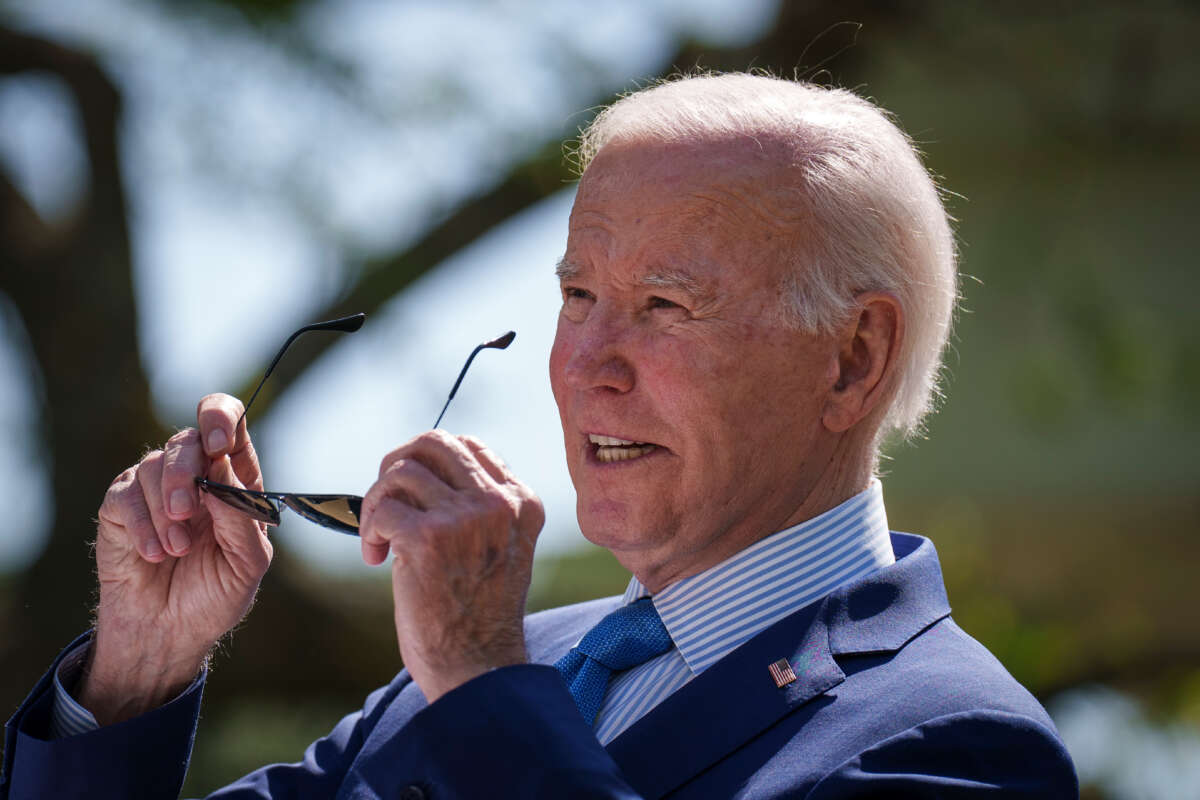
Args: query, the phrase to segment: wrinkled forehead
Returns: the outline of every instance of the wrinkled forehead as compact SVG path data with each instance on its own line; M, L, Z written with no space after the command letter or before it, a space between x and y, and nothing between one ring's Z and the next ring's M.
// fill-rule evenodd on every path
M573 237L595 229L617 229L627 231L641 227L678 230L680 235L744 236L762 234L769 238L786 234L799 222L790 198L788 159L786 148L744 136L709 140L618 140L604 146L583 175L571 211L570 231Z
M775 252L791 236L798 221L788 210L786 178L787 162L784 151L745 136L715 141L638 141L608 143L596 156L582 177L571 215L567 255L574 249L669 249L674 257L702 261L717 255L722 263L758 261L768 252Z
M745 234L763 233L770 238L785 235L804 223L798 212L795 175L791 167L790 149L783 143L740 135L706 140L661 141L640 139L612 141L599 151L582 176L571 215L571 231L576 234L593 223L631 225L644 224L646 214L655 217L655 222L712 231L725 224Z
M617 139L609 142L597 153L582 176L579 189L582 194L630 185L653 184L665 192L703 191L705 187L753 189L756 196L766 196L778 188L785 178L792 160L791 146L777 137L760 138L743 134L661 140L645 138Z

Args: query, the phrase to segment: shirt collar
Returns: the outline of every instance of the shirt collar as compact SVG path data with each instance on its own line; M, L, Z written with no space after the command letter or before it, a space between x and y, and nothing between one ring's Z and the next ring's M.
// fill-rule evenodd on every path
M789 614L817 600L843 584L894 563L880 481L876 478L865 490L825 513L762 539L710 569L676 582L652 597L654 605L689 669L696 675L753 636ZM650 594L635 576L626 588L623 605Z

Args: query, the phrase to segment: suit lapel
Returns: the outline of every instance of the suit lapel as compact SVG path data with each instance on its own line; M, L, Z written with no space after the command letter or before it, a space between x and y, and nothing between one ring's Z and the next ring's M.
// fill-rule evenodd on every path
M784 619L721 660L680 689L610 743L607 749L631 784L644 798L661 797L737 748L795 708L815 698L845 679L829 650L827 633L818 616L819 603ZM797 680L780 688L767 668L783 657L791 664Z
M825 694L846 679L835 658L860 653L893 653L921 631L950 613L934 548L928 540L902 534L892 534L897 563L865 578L854 582L773 625L706 670L609 743L607 749L633 787L646 798L661 798L738 748L789 713ZM786 657L797 680L779 688L768 666Z

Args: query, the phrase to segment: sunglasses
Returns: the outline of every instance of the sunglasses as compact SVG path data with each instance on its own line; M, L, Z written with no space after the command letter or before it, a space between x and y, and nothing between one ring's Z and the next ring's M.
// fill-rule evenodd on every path
M362 497L348 494L317 494L258 491L224 484L198 477L196 482L202 490L259 522L278 526L283 508L289 508L301 516L323 527L350 535L358 535L359 531ZM361 327L365 319L365 314L359 313L350 316L304 326L290 335L269 366L238 420L238 425L243 420L266 380L294 340L303 334L312 331L355 332ZM483 349L506 349L515 338L515 332L510 332L475 347L464 364L433 427L437 428L475 356Z

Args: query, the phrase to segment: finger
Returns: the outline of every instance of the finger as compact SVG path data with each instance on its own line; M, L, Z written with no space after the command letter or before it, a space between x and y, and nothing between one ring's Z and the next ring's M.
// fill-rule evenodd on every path
M462 435L458 437L488 474L494 480L498 483L507 484L515 484L520 483L506 465L490 448L478 438L468 435Z
M197 407L197 421L207 455L212 458L228 455L234 448L237 437L238 422L244 411L244 407L239 399L226 394L217 393L208 395L200 400Z
M273 548L268 537L266 524L258 522L209 493L204 493L203 498L205 510L212 516L213 535L240 579L249 582L259 580L269 565L273 556ZM208 473L210 480L231 485L238 485L229 458L223 458L211 463Z
M245 431L245 426L243 421L234 451L230 455L230 460L233 471L241 485L247 488L262 491L264 485L259 461L254 447Z
M370 565L377 565L383 562L395 539L404 533L413 531L423 511L436 505L454 502L455 492L423 464L413 460L393 461L383 475L368 491L364 497L361 516L360 537L364 561Z
M127 545L131 545L144 560L153 563L161 562L167 555L153 520L151 512L146 502L146 496L138 477L138 467L131 467L121 474L110 487L104 498L99 515L102 527L108 526L114 535L122 537Z
M455 489L473 489L488 490L493 482L464 443L456 437L441 430L433 430L420 435L385 456L380 467L381 476L388 470L393 462L403 459L419 461L451 487Z
M387 544L369 543L364 539L360 539L361 552L364 563L370 566L376 566L382 564L386 558L389 548Z
M398 525L378 525L373 522L377 510L387 502L403 504L418 513L440 504L453 503L455 492L422 463L414 460L399 460L394 462L370 488L364 497L361 516L360 536L365 543L373 545L386 545L389 539L400 529Z
M531 533L534 540L539 534L545 522L544 506L536 494L513 474L502 460L480 440L473 436L465 435L460 438L494 480L506 487L507 492L519 499L521 517L523 521L522 529Z
M393 462L389 467L368 491L368 495L373 491L381 497L388 496L405 501L419 510L428 510L440 504L455 502L456 490L425 464L415 459L402 459Z
M165 505L168 495L164 492L162 483L165 457L163 451L156 450L145 456L136 469L137 484L140 489L142 503L148 511L151 523L161 546L168 554L176 557L186 554L190 547L191 541L185 523L173 520Z
M243 415L245 406L237 398L224 394L211 394L201 399L197 409L197 419L206 454L213 459L227 454L232 462L233 469L241 484L247 488L262 490L263 486L258 458L251 442Z
M364 514L360 531L362 555L365 563L372 566L382 564L394 543L404 532L414 530L421 512L402 499L394 497L385 496L374 501L370 508L370 514L366 514L367 503L364 497Z
M199 492L194 479L206 475L208 462L201 443L199 430L187 429L174 434L164 446L161 461L161 490L157 505L164 510L170 520L178 522L189 519L199 506Z

